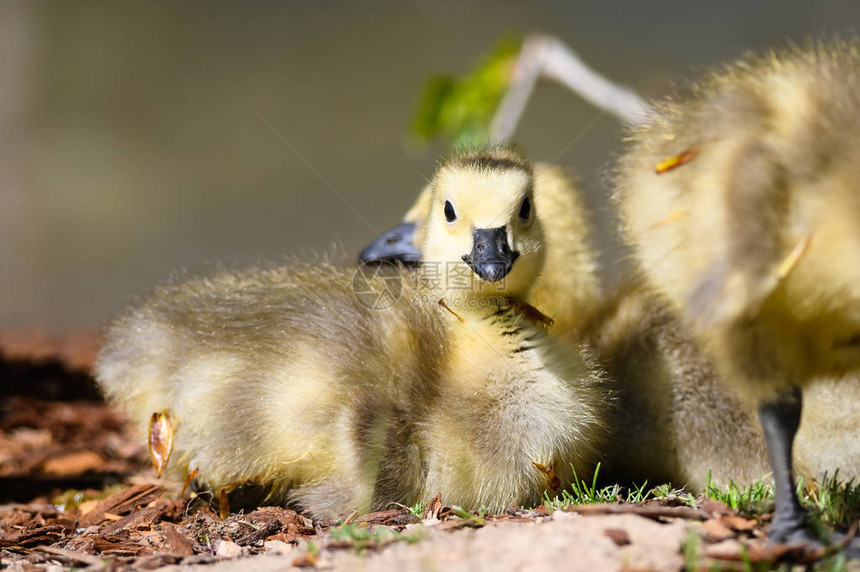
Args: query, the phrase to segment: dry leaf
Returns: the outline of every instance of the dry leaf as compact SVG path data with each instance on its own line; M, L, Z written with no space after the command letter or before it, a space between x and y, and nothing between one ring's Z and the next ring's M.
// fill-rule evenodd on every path
M554 320L550 317L544 314L537 308L525 302L517 300L508 300L511 305L524 316L523 317L535 326L547 329L551 327L554 323Z
M531 463L542 473L546 476L548 490L555 491L561 487L561 483L553 468L534 461Z
M173 446L174 428L170 420L168 410L163 410L152 414L149 429L149 450L151 458L157 474L160 477L169 460Z
M658 174L663 174L689 162L698 154L698 148L693 148L683 152L678 155L671 157L660 162L655 167L655 172Z

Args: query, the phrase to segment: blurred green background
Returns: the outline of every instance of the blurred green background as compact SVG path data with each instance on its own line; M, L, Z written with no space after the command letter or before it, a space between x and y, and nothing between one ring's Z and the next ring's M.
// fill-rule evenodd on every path
M423 148L410 141L409 129L426 80L438 72L465 73L506 34L538 31L559 36L600 72L653 98L706 66L746 52L823 34L849 34L860 20L860 3L785 0L710 2L641 2L633 0L526 2L395 1L377 2L40 2L5 0L0 11L0 330L40 327L54 331L100 328L127 304L179 269L204 270L221 261L232 265L328 251L337 243L352 253L399 219L431 172L442 142ZM530 102L516 139L535 160L558 160L578 169L597 215L602 256L611 280L625 256L614 240L604 177L622 134L619 125L559 86L543 84Z

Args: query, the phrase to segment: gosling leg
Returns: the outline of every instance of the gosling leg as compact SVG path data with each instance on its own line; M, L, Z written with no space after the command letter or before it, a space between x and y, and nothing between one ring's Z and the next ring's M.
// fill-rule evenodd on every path
M759 404L758 412L761 425L765 436L769 459L772 468L775 485L775 510L769 533L771 542L804 542L820 547L821 543L808 527L807 514L801 506L795 491L795 483L792 465L792 451L794 437L799 427L802 408L802 392L795 386L772 401L764 401Z

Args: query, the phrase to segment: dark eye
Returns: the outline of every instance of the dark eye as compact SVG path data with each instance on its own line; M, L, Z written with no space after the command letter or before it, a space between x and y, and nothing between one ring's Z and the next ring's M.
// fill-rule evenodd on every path
M445 200L444 211L447 222L451 223L457 218L453 207L449 200Z
M531 205L530 200L528 196L523 199L519 213L519 218L524 222L528 220L530 216L531 212Z

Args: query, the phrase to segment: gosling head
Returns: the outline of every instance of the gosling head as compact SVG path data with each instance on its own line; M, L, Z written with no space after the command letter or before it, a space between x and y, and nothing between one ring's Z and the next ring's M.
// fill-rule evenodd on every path
M449 300L479 296L504 296L510 298L523 298L543 268L544 258L542 229L534 208L534 177L531 163L510 150L494 149L457 155L440 165L431 184L432 194L422 250L422 261L438 268L443 295Z

